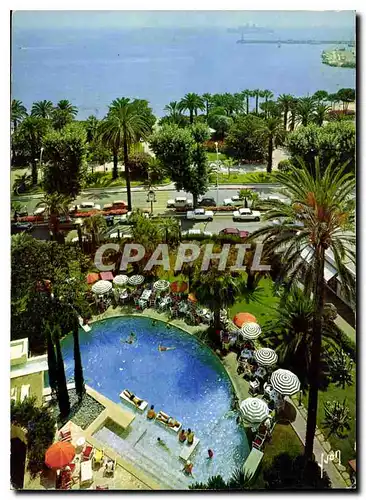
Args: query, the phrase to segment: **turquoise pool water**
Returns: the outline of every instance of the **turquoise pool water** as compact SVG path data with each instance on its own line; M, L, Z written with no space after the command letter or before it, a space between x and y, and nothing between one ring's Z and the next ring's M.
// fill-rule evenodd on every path
M191 428L201 441L192 457L194 468L195 480L205 480L210 476L218 473L227 479L236 466L240 466L249 452L248 445L244 431L236 422L237 413L230 411L233 393L231 381L219 360L211 351L194 337L173 326L169 326L159 321L154 322L147 318L126 316L106 320L93 324L91 333L80 332L80 345L86 383L113 401L125 407L118 396L125 387L155 406L156 411L161 409L183 423L183 428ZM146 466L150 459L178 475L182 465L178 458L181 447L175 433L147 420L145 415L138 414L131 426L131 430L123 436L119 436L106 426L98 432L98 438L115 448L123 455L130 456L140 451L146 458ZM72 336L68 336L62 343L67 379L72 380L74 367ZM156 443L157 435L168 444L168 450L162 450ZM133 331L137 340L132 345L123 342ZM166 352L158 352L158 344L176 349ZM207 459L208 447L215 451L213 460Z

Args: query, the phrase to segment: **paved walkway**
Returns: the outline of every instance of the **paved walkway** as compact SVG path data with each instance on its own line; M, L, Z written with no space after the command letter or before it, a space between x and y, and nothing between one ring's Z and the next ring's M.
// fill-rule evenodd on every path
M323 466L329 477L332 483L332 489L345 488L351 485L351 482L349 476L346 472L346 468L342 464L339 469L336 467L334 462L328 461L328 464L324 463L324 459L327 460L327 455L331 450L331 446L325 439L322 433L317 428L313 449L316 461L321 465L323 454ZM303 444L305 444L306 432L306 420L302 413L306 414L305 408L301 407L302 414L298 408L290 398L284 398L291 402L296 410L296 418L291 424Z

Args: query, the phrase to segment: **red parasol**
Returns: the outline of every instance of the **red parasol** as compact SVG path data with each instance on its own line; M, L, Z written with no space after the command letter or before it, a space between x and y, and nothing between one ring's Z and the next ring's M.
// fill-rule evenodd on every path
M248 313L239 313L235 315L233 319L234 324L238 327L241 328L244 323L252 322L256 323L257 321L255 317L252 314Z
M188 287L188 284L185 282L173 282L171 285L171 291L174 293L182 293L186 291Z
M59 441L61 442L56 442L50 446L46 452L45 457L45 463L49 468L60 469L69 464L73 459L75 455L75 449L73 445L69 442L65 441Z
M100 279L98 273L89 273L87 276L87 283L89 284L93 284Z

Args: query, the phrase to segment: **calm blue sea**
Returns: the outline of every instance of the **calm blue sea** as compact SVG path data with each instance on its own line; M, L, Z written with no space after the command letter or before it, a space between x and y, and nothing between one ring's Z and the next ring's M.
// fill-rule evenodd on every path
M28 108L36 100L48 99L54 102L64 98L72 101L79 109L79 119L94 113L99 118L103 117L110 102L117 97L125 96L143 98L149 100L156 114L161 116L165 105L171 101L178 100L187 92L209 93L237 92L247 88L271 89L275 94L290 93L300 96L322 89L333 92L343 87L355 87L355 70L329 67L321 63L321 51L330 46L318 45L244 45L235 43L240 35L221 29L165 29L140 28L118 30L26 30L14 29L12 52L12 97L21 100ZM306 38L346 39L350 36L333 30L327 32L321 30L314 34L304 33ZM287 30L276 33L280 39L299 38L303 34Z

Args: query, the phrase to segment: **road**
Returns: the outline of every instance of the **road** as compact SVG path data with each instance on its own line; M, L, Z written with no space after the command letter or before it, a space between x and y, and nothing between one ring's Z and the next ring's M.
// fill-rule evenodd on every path
M122 199L126 201L126 188L114 188L112 189L99 189L84 191L75 199L75 204L79 204L83 201L92 201L102 206L105 204ZM166 210L167 201L178 196L185 196L192 200L191 194L183 192L177 192L174 188L161 188L156 190L156 201L153 208L155 213L160 213ZM210 188L205 196L215 198L221 205L225 198L230 198L237 193L240 186L232 187L221 185L218 190L214 187ZM132 190L132 200L133 208L150 209L150 203L146 201L147 195L146 190L137 190L136 188ZM29 214L33 213L37 204L42 199L42 195L24 195L17 197L13 197L13 199L19 201L22 205L26 206ZM252 185L252 189L259 193L260 196L276 195L281 197L278 186L272 186L269 184L257 185Z

